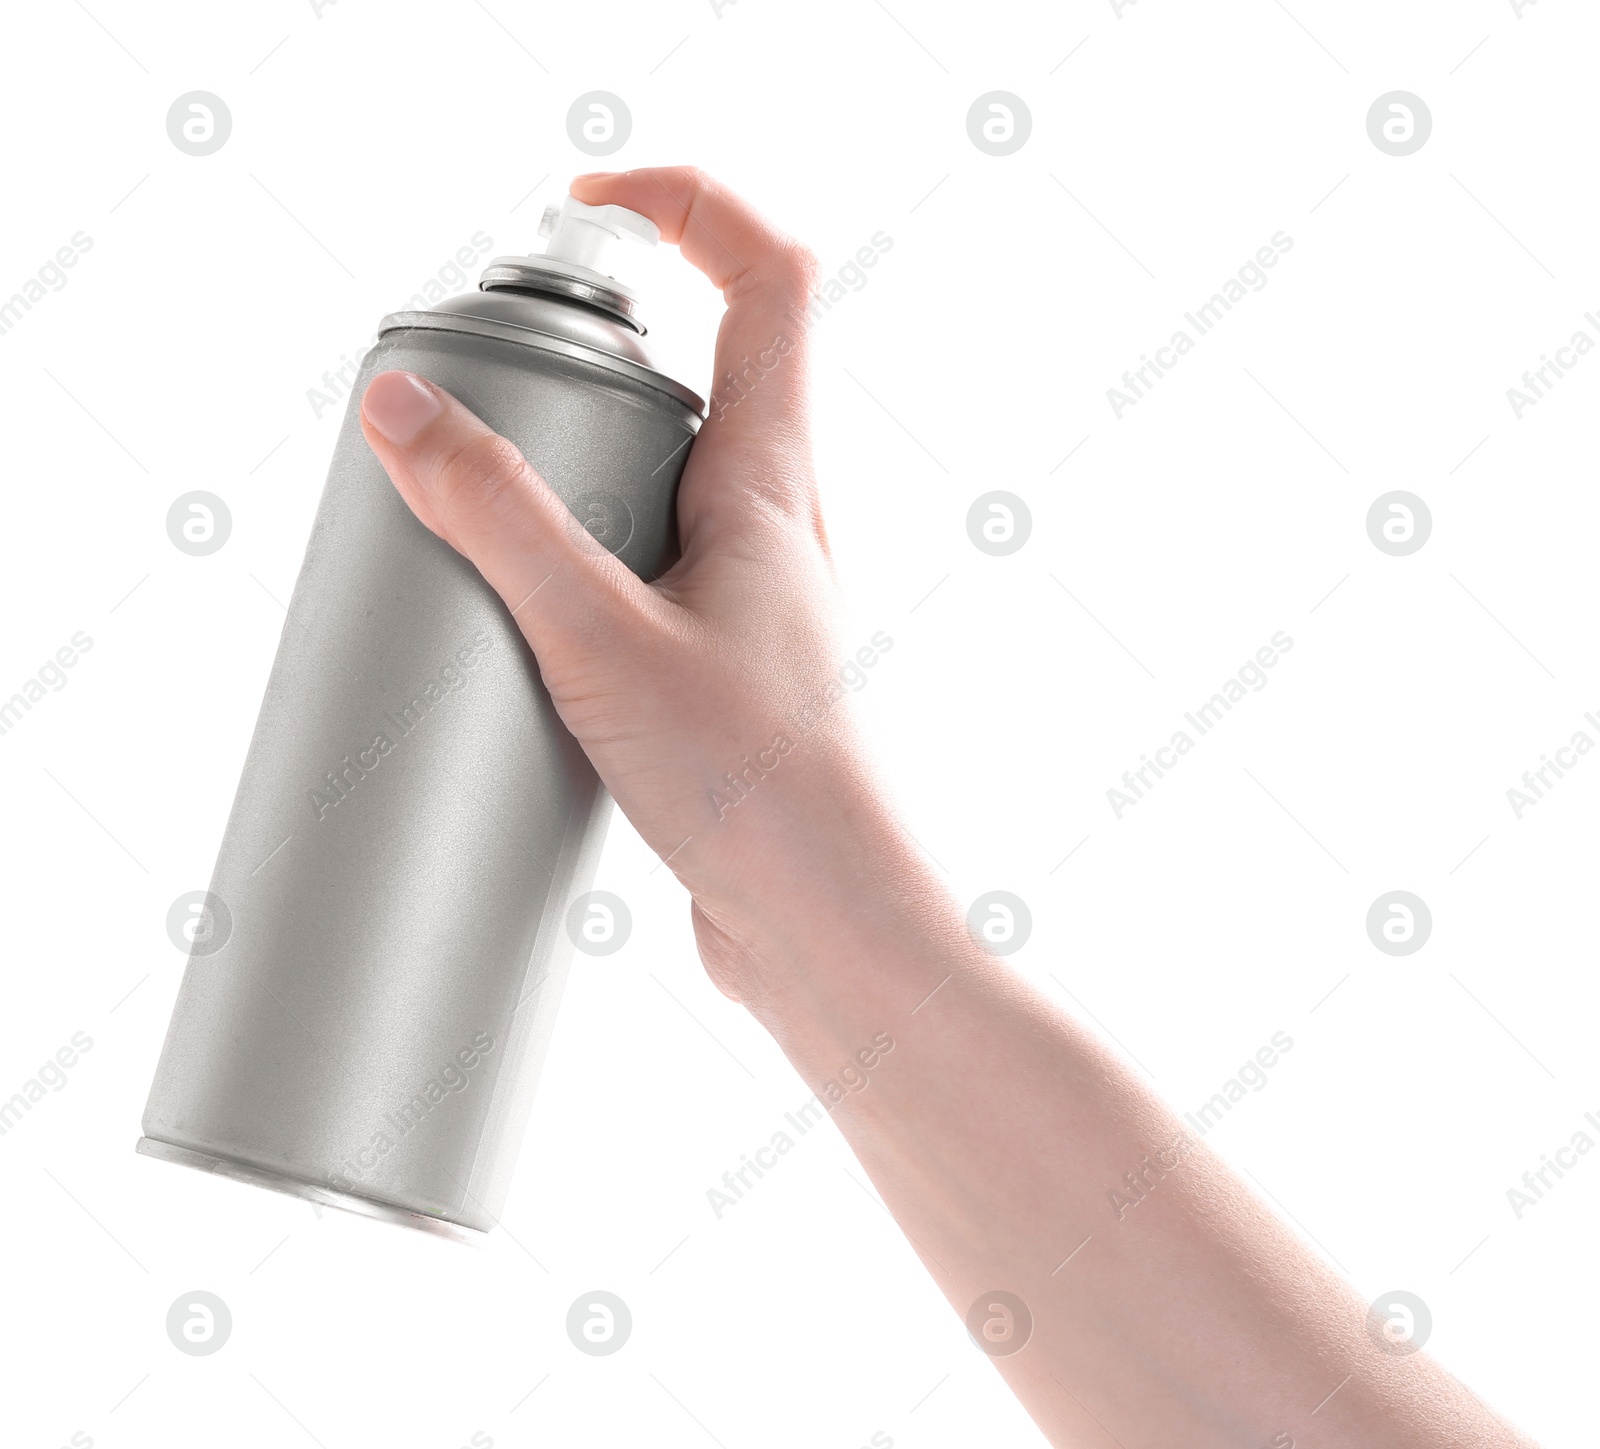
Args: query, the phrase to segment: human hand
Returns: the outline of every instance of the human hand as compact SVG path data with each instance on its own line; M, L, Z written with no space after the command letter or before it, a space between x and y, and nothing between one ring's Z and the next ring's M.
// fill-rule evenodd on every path
M807 323L816 269L811 254L714 181L691 167L578 177L572 193L589 204L617 203L648 216L721 291L727 305L718 336L710 412L686 460L677 506L681 559L650 585L593 542L518 450L441 389L408 373L388 372L374 378L361 403L364 434L417 518L474 563L515 614L558 710L624 813L691 891L701 955L721 989L743 1000L765 939L790 909L796 920L866 867L873 835L893 837L894 828L871 782L846 708L837 707L842 606L817 499L809 432ZM747 387L734 383L757 357L778 359ZM801 731L790 720L819 715Z
M722 290L728 306L717 345L719 381L782 341L781 364L734 398L718 390L685 469L678 502L682 560L649 586L592 541L519 453L438 388L402 373L379 374L362 400L365 435L418 518L475 563L518 618L558 709L625 813L690 890L700 951L716 984L754 1010L817 1093L950 1301L971 1323L1003 1284L1030 1312L1028 1348L995 1361L1052 1443L1081 1443L1114 1420L1125 1443L1239 1444L1267 1425L1302 1424L1339 1393L1319 1431L1330 1444L1529 1446L1423 1354L1400 1358L1372 1343L1364 1300L1300 1244L1107 1046L971 939L961 912L883 802L846 709L828 707L803 731L789 717L838 698L841 603L817 503L808 432L806 320L815 267L807 253L698 171L671 168L578 179L574 195L643 212ZM1133 1228L1108 1231L1105 1184L1134 1181L1159 1192ZM716 809L710 794L778 739L790 744L732 808ZM1073 1241L1095 1244L1067 1278L1058 1254ZM1187 1145L1170 1169L1160 1151L1177 1140Z

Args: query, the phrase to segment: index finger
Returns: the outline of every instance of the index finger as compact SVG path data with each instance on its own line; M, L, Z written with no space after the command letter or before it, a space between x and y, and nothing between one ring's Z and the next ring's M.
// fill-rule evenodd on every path
M761 289L796 288L807 296L814 263L806 249L716 180L695 167L643 168L623 173L592 173L574 178L570 190L577 199L591 205L617 204L647 216L659 227L663 241L679 246L685 258L718 286L730 308Z
M719 329L708 414L687 463L678 505L686 544L700 526L743 491L760 492L789 511L809 515L815 510L808 441L806 336L818 268L810 251L713 178L691 166L584 175L573 179L571 193L588 205L617 204L654 220L664 241L673 244L721 290L727 309ZM745 466L735 469L719 466L735 455Z

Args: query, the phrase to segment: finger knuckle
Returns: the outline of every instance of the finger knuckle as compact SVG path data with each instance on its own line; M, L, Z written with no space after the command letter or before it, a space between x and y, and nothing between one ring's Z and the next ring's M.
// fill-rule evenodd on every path
M799 290L809 295L816 287L820 278L820 263L814 251L804 243L788 237L780 243L777 253L778 271Z
M482 432L441 460L437 475L437 490L445 506L458 513L472 515L495 509L525 481L529 470L526 461L513 443L495 434Z

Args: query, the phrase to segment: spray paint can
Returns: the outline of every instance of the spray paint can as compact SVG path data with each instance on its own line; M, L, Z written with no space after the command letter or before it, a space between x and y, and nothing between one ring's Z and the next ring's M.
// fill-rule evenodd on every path
M415 520L360 433L359 398L376 372L404 368L436 382L518 446L596 540L648 579L676 557L675 487L704 410L701 398L660 371L646 347L634 293L598 269L605 246L617 239L659 240L654 223L619 206L588 207L572 199L544 214L545 255L494 259L473 294L385 318L353 390L151 1090L137 1151L384 1218L488 1230L498 1219L574 947L566 921L590 886L612 805L582 751L560 721L511 613L470 563Z

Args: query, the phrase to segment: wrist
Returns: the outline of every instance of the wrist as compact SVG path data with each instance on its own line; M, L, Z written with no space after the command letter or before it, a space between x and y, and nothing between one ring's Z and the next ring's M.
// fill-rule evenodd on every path
M927 857L903 827L890 803L861 771L852 771L821 789L805 789L806 781L794 776L797 789L768 797L765 816L750 814L731 824L716 887L695 890L703 960L720 989L746 1006L786 1047L793 1032L823 1016L840 1023L908 1012L953 971L989 960L967 931L963 911Z

